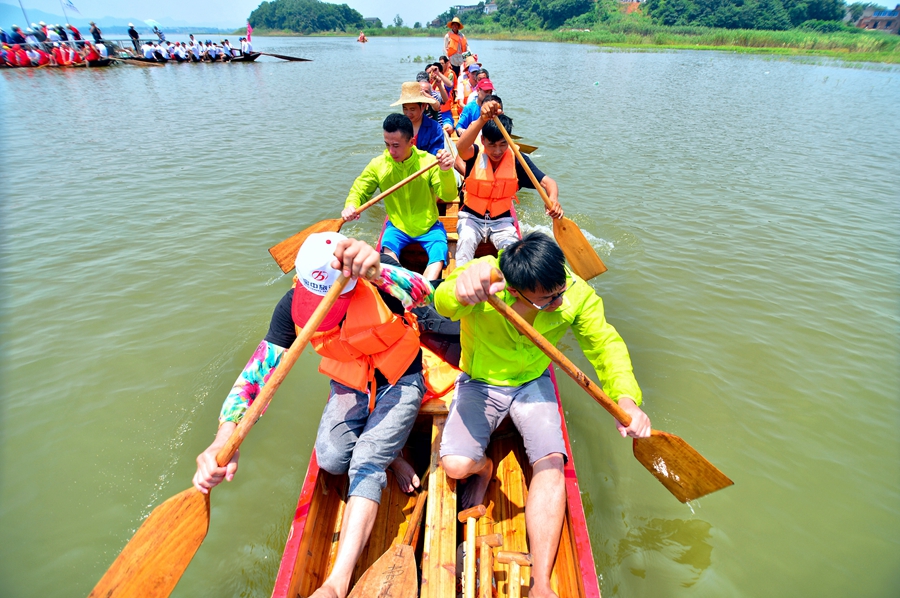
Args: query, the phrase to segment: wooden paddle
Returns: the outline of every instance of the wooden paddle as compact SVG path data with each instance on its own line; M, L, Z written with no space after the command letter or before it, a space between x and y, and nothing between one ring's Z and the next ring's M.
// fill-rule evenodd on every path
M309 235L322 232L339 232L344 223L342 218L321 221L301 231L270 248L269 251L283 272L287 273L294 268L296 256L300 247ZM357 208L357 214L362 212L410 182L438 164L434 162L417 171Z
M402 542L390 548L374 563L366 571L358 580L347 598L416 598L418 594L418 579L414 547L410 545L420 524L427 497L426 481L430 468L421 479L420 485L422 489L419 493L414 510Z
M633 451L637 460L651 473L681 502L686 502L732 485L732 481L680 437L653 429L650 438L633 438ZM631 417L596 384L509 306L493 294L489 299L490 305L507 318L516 329L530 340L624 426L630 425ZM494 269L491 278L492 283L503 280L501 272Z
M145 67L163 67L166 65L164 63L154 62L149 62L137 60L128 60L110 56L109 58L114 61L134 66Z
M553 226L554 236L574 272L580 277L588 280L608 270L578 226L568 218L564 217L559 219L553 218ZM494 117L494 122L500 130L549 210L551 204L546 192L541 186L517 147L498 118Z
M313 61L310 59L308 59L276 54L264 52L259 52L259 54L269 56L275 57L283 60L292 61Z
M139 597L144 598L164 598L169 596L202 542L208 530L210 515L210 494L204 494L192 487L169 499L155 509L137 531L90 594L89 598ZM226 466L252 427L260 417L310 339L349 281L341 275L321 301L300 334L282 357L281 361L228 440L215 457L219 466Z

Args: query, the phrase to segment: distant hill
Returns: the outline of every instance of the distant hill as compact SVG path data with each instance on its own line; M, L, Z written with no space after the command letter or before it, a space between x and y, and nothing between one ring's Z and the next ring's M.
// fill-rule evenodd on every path
M362 14L345 4L334 4L312 0L275 0L262 2L249 16L249 23L254 27L272 30L279 30L307 34L320 32L339 31L344 32L362 29L366 26Z
M135 24L137 30L143 34L150 32L152 28L146 25L141 18L136 17L128 18L107 17L93 18L88 18L76 13L68 12L69 20L60 14L49 13L35 9L24 8L30 21L26 23L20 6L0 2L0 27L9 32L12 24L16 24L24 29L32 22L36 23L41 22L64 25L69 22L86 34L92 19L106 33L124 33L130 22ZM189 22L167 18L157 19L165 32L176 32L180 29L202 31L231 31L241 24L225 29L193 25Z

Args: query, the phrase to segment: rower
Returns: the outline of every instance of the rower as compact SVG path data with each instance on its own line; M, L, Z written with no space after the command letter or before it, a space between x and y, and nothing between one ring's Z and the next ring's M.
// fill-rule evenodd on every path
M246 55L248 54L252 54L253 50L251 41L249 39L242 37L241 40L241 50L242 54Z
M191 35L190 48L191 58L193 62L198 62L202 59L200 43L193 39L193 35Z
M448 250L446 232L438 217L437 199L443 202L451 202L457 198L456 182L452 169L454 160L451 153L442 149L433 156L415 147L413 125L409 118L400 114L390 114L383 122L383 137L386 148L382 154L371 160L354 182L346 199L342 217L345 222L359 219L357 208L372 197L376 188L387 190L405 178L437 160L440 169L432 168L382 200L388 217L382 238L382 251L398 260L403 248L413 242L419 243L428 255L428 264L424 271L425 278L437 281L447 258ZM410 98L414 104L424 97L420 93ZM419 86L413 83L417 92Z
M324 407L315 443L317 466L333 475L347 474L349 479L342 526L334 564L321 586L310 598L346 596L353 572L371 534L387 479L386 468L391 467L403 492L410 492L421 482L407 462L399 455L415 423L426 388L417 328L405 311L426 301L432 287L417 274L407 271L363 242L330 232L310 235L300 248L296 260L296 283L276 306L267 333L223 403L219 418L219 427L213 443L198 456L193 485L203 495L224 480L232 481L237 471L240 453L236 451L229 462L220 467L215 458L266 384L273 369L289 359L291 348L328 290L342 273L352 278L313 336L311 346L321 357L319 371L331 378L329 398ZM412 305L406 308L390 293L391 280L407 280ZM362 273L376 276L390 265L393 272L370 283ZM398 473L398 464L409 473L407 478Z
M154 60L154 52L153 45L149 41L145 41L141 46L141 51L142 55L145 59Z
M83 39L81 35L79 30L77 28L70 24L66 24L66 29L70 30L73 36L73 40L77 41L81 41Z
M480 117L467 128L457 143L459 156L465 163L465 185L464 206L460 209L457 224L458 241L455 258L458 267L473 259L475 251L481 241L490 240L498 250L504 249L519 239L511 213L513 200L519 188L535 188L529 176L516 159L515 154L492 119L497 115L507 131L511 131L512 120L503 114L499 102L488 100L481 108ZM558 187L555 181L536 168L526 155L525 160L541 187L545 189L553 207L546 212L553 218L562 218L563 211L558 201ZM480 132L482 136L481 147L475 143Z
M457 133L461 136L472 123L479 118L482 106L487 96L493 94L495 89L492 83L489 79L483 79L475 85L476 97L464 107L457 124Z
M510 246L498 258L485 257L456 268L435 291L434 305L440 315L461 321L461 371L440 442L440 462L445 474L453 480L469 479L459 496L462 510L481 504L493 476L493 462L485 453L492 433L508 414L522 436L531 471L524 508L524 521L533 562L529 597L559 597L551 588L551 573L557 555L565 517L567 492L564 465L568 454L549 359L542 350L512 329L504 314L482 303L495 297L527 321L554 346L570 328L594 368L604 389L631 418L629 427L616 423L620 435L646 439L651 433L651 421L639 407L642 396L624 340L605 318L602 300L586 282L570 273L560 247L549 237L535 231ZM505 280L498 282L491 275L498 266ZM507 584L515 586L518 581L507 576ZM574 590L560 595L564 598L575 594Z
M96 49L94 45L88 43L85 44L84 51L84 59L89 62L99 60L100 56Z
M227 38L223 40L223 49L226 55L229 59L237 56L237 52L231 45Z
M416 147L433 155L437 155L438 150L444 149L444 140L442 128L436 121L423 115L427 104L434 108L439 104L430 94L423 91L419 83L415 82L406 82L401 85L401 98L395 102L391 106L401 105L404 115L411 121L413 128L413 135Z

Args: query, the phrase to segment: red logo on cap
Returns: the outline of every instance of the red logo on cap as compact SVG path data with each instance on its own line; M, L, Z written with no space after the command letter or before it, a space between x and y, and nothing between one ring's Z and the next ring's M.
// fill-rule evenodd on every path
M327 277L327 272L320 270L316 270L311 272L311 277L315 280L319 282L324 281Z

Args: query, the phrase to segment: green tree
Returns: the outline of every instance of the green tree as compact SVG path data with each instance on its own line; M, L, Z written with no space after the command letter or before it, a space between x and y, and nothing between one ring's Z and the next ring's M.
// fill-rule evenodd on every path
M317 0L274 0L262 2L250 15L248 20L253 27L292 31L306 34L325 31L351 31L366 27L362 14L345 4L340 5L324 3Z
M416 21L413 26L414 29L420 29L421 27L421 23L417 21Z
M399 14L396 14L393 23L395 27L403 27L404 23L403 19L401 18Z
M551 0L545 4L542 8L539 2L535 2L532 6L532 11L541 15L544 19L545 23L545 27L554 29L559 27L567 20L581 15L591 10L594 4L593 0ZM537 4L537 10L533 10Z

